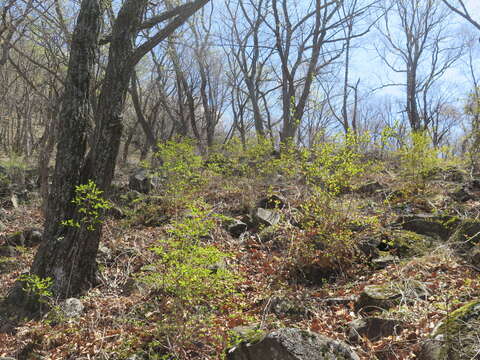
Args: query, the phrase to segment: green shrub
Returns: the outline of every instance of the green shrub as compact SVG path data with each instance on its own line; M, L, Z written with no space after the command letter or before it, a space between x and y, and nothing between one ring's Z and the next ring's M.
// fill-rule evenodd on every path
M222 262L230 255L221 251L214 246L203 244L201 239L209 234L215 225L215 220L209 209L204 205L190 206L190 212L184 219L173 221L168 232L169 238L151 249L158 257L158 261L144 268L144 274L140 279L156 290L175 297L175 301L182 307L205 303L213 299L221 300L233 294L237 278L231 271L222 266Z
M399 150L401 170L402 174L415 186L420 188L424 187L426 179L436 170L442 166L444 162L440 157L441 149L436 149L432 146L430 136L425 132L420 132L412 132L407 141Z
M77 211L80 217L79 221L72 219L68 219L62 222L62 225L67 226L78 227L85 226L87 230L94 231L97 225L103 222L102 216L105 211L111 208L111 203L102 197L103 191L97 188L96 184L90 179L87 184L83 184L75 187L75 196L71 203L77 205Z
M189 212L184 218L173 221L167 232L168 238L161 241L151 249L158 260L144 267L139 279L151 289L154 294L158 294L158 301L162 307L162 318L156 325L154 339L144 346L144 351L150 358L150 354L175 354L178 349L185 349L192 345L193 340L200 341L204 336L209 343L215 342L215 346L220 352L227 340L223 337L213 340L210 332L206 330L216 327L216 314L228 312L238 308L237 301L241 296L235 291L240 278L225 266L225 261L230 255L213 246L204 243L205 237L210 234L216 224L216 217L208 206L200 202L189 207Z
M226 176L239 176L252 177L265 176L270 174L272 169L269 165L272 158L272 153L274 149L272 143L269 139L261 138L252 138L248 139L245 149L238 138L233 138L226 144L218 147L212 150L207 161L207 168L215 173Z
M21 281L23 290L31 299L40 302L45 302L45 299L51 297L52 293L53 279L49 277L45 278L42 278L35 274L26 274L20 276L19 279Z
M369 141L369 134L359 136L349 133L349 134L336 136L332 142L321 143L314 146L311 151L310 160L305 162L304 169L304 174L307 184L312 185L321 185L324 191L332 195L336 195L345 189L350 187L352 180L362 174L370 163L365 162L359 150L360 146Z
M161 165L153 168L157 177L165 179L162 189L168 195L178 197L183 195L196 189L203 183L203 179L201 175L201 171L203 166L203 161L201 156L196 154L196 146L193 140L187 139L174 139L162 144L158 144L158 151L153 155Z

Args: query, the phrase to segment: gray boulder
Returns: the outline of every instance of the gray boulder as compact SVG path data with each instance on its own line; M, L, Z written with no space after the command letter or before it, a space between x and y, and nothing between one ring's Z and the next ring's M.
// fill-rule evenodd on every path
M145 169L138 169L130 176L129 181L129 189L137 191L141 193L147 194L151 191L153 187L153 183L150 176L149 172Z
M429 294L428 290L422 283L413 280L400 283L392 283L384 285L372 285L366 286L355 303L355 311L376 311L380 309L387 310L398 305L402 302L411 302L415 300L427 298Z
M80 316L83 313L84 307L83 303L78 299L74 298L70 298L66 300L65 301L62 306L62 309L66 317L72 318Z
M26 246L34 246L40 244L42 240L43 236L43 234L41 230L36 228L31 228L24 231Z
M281 218L280 213L274 210L267 209L261 208L257 208L255 211L254 216L254 220L258 225L269 226L274 226L278 224L280 222Z
M19 246L32 247L38 245L42 240L43 235L41 229L30 228L23 231L17 232L12 234L7 237L6 244L13 246Z
M319 300L320 304L322 304L326 306L336 306L340 305L347 306L351 303L355 303L358 299L354 296L347 296L345 297L341 297L327 298L321 299Z
M284 328L270 333L255 343L242 343L229 351L227 355L227 360L359 360L358 356L349 346L344 343L315 333L294 328Z
M392 288L386 285L369 285L371 286L366 286L360 295L355 304L355 309L357 312L361 310L368 311L374 311L380 309L387 310L399 304L402 296L402 292L397 289Z
M379 257L372 260L372 264L375 269L383 269L392 264L397 263L401 260L397 256L389 255L385 255Z
M97 257L98 260L103 263L108 263L112 262L113 258L113 254L112 250L108 247L101 243L100 243L98 248Z
M354 342L359 340L360 338L365 337L371 341L375 341L388 336L397 335L405 328L405 323L401 321L392 319L386 319L375 317L368 317L353 321L348 324L348 337L350 341Z
M269 306L269 310L273 313L282 318L288 316L299 316L307 314L307 310L303 304L297 300L283 297L273 297L270 302Z
M242 234L248 230L248 225L244 222L237 219L228 219L225 224L225 227L228 232L232 237L237 238Z

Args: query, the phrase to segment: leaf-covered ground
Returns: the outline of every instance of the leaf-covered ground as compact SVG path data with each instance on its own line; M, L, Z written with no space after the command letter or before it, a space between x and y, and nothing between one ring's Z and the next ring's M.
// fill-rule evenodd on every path
M279 185L224 181L202 188L202 196L209 205L211 212L237 218L253 209L258 201L268 193L281 192L287 204L282 210L282 222L268 238L262 238L262 229L253 229L241 239L234 238L225 229L222 219L216 219L214 229L202 240L228 254L225 266L239 277L233 295L220 303L188 305L188 301L178 305L173 294L150 287L139 280L145 266L154 262L157 256L150 250L162 239L168 238L171 219L152 225L149 217L142 212L152 212L160 217L169 212L181 219L186 214L163 204L148 207L141 202L122 204L127 217L121 219L107 218L102 235L102 246L98 259L100 265L102 284L80 297L85 307L83 314L76 318L65 318L58 301L51 300L52 310L40 318L17 322L1 317L0 355L29 359L125 359L135 354L141 354L147 358L220 359L235 341L231 329L243 325L251 325L264 331L286 326L300 327L348 342L346 332L348 323L366 314L354 311L354 298L360 294L365 286L420 281L428 288L430 296L412 301L400 301L400 305L377 315L405 321L408 325L400 334L371 342L366 339L350 344L362 359L414 359L422 343L440 320L457 308L480 296L480 277L476 269L455 255L446 243L440 243L422 256L400 259L380 270L376 270L368 259L357 256L354 243L335 255L336 275L317 283L306 281L299 269L299 257L305 249L298 249L298 239L318 236L292 224L298 210L307 199L303 186L285 183ZM356 240L373 237L387 230L396 216L407 208L409 213L435 213L439 211L454 211L463 216L475 217L479 204L472 200L459 204L448 197L449 190L458 185L454 182L432 181L423 191L390 200L396 192L396 176L386 173L378 176L385 186L383 190L369 195L350 193L339 195L335 201L337 212L343 216L342 221L362 221L362 226L351 230ZM34 202L15 208L2 210L1 239L26 228L42 226L42 215ZM0 274L0 296L4 297L20 274L27 272L36 248L20 248L13 268ZM337 305L325 300L333 298L353 298ZM311 252L320 251L311 258L321 262L321 250L308 248ZM363 221L373 216L377 221ZM146 204L156 204L155 199Z

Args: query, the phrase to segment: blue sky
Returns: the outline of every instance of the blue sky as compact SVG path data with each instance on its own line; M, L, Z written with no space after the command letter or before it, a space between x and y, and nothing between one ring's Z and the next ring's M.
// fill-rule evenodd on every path
M354 57L354 69L351 80L353 83L358 78L362 78L363 91L367 93L387 83L400 83L404 81L402 74L396 74L389 70L378 57L375 46L380 47L382 43L374 29L369 35L358 41L359 48L355 50ZM461 101L468 92L469 82L466 72L466 66L464 61L458 61L451 69L447 71L442 79L445 83L445 85L455 98ZM453 37L475 36L480 40L480 32L461 17L454 15L452 18L451 29ZM375 94L381 96L390 96L402 100L404 93L404 89L400 85L383 88L375 91ZM480 21L480 0L464 0L473 18ZM480 60L480 42L476 42L475 50ZM478 74L480 78L480 61L478 65Z

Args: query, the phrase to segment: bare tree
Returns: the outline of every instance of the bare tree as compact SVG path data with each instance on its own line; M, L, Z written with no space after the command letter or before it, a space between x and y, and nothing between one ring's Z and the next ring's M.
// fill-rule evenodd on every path
M471 15L468 9L463 0L442 0L443 2L450 10L459 15L469 22L471 24L478 30L480 30L480 22L475 21L471 16Z
M448 16L448 11L441 3L431 0L419 2L415 0L400 0L390 2L385 14L383 26L379 28L385 43L385 49L377 51L385 64L394 72L405 76L405 82L396 85L406 86L406 105L405 109L410 126L415 131L428 129L432 121L432 115L430 111L435 108L428 105L431 100L430 92L436 83L444 74L462 55L463 44L457 45L447 26Z
M71 219L80 223L83 216L72 200L75 195L75 186L93 180L101 190L108 191L112 181L122 133L122 112L135 65L156 46L186 22L191 15L206 4L209 0L197 0L164 12L156 17L143 20L148 0L126 0L122 5L113 25L111 35L106 38L110 43L108 61L95 113L91 113L90 94L94 65L98 51L102 13L101 0L82 0L77 24L73 33L68 72L60 117L61 123L53 185L49 200L43 241L36 255L30 272L42 278L53 278L53 291L56 297L63 298L79 293L96 283L98 270L96 260L101 231L101 223L93 229L87 226L74 227L65 225L64 221ZM32 305L30 297L23 291L22 284L18 283L9 296L10 303L26 306ZM141 29L154 26L161 23L166 24L154 35L135 47L135 41ZM87 130L92 114L95 125L93 146L87 156Z
M352 0L327 1L313 0L307 3L282 0L272 0L273 25L269 25L273 32L275 40L275 52L278 57L281 71L278 75L281 88L282 108L283 112L282 116L283 122L281 140L287 142L295 137L305 112L313 83L317 74L335 61L340 58L345 49L345 41L362 35L363 33L351 33L346 35L341 31L348 22L364 13L372 3L368 3L362 7L350 6L344 6L345 12L340 11L344 4L348 4Z
M261 137L266 136L264 115L262 109L262 88L267 81L267 65L272 53L272 49L264 45L261 36L260 32L265 24L267 14L269 10L270 0L259 0L239 1L235 2L230 0L226 3L228 14L228 19L226 22L226 26L231 29L230 39L228 39L229 44L225 48L235 58L242 75L242 81L246 86L246 92L251 110L253 114L255 129L256 133Z
M32 12L39 2L36 0L7 0L1 2L0 7L0 66L5 65L8 60L9 52L14 44L21 38L25 31L28 24L34 20L30 16Z
M193 19L190 28L194 36L195 42L193 46L196 62L196 71L198 71L200 82L199 91L202 107L201 106L207 148L211 148L214 143L215 129L219 122L224 111L225 101L227 94L225 85L227 80L223 77L224 69L223 63L210 47L212 32L212 19L211 14L203 14Z

